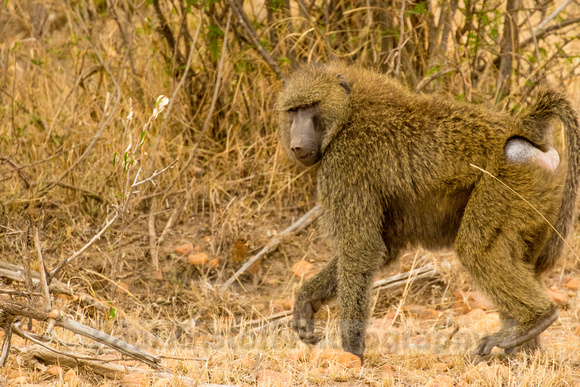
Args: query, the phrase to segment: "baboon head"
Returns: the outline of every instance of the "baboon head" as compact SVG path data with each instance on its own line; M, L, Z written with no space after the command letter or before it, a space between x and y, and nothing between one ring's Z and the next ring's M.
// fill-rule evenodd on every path
M306 64L287 81L278 99L276 107L278 112L279 130L279 136L282 144L293 157L304 166L312 166L320 161L328 144L344 124L350 114L350 85L340 74L329 69L325 72L313 71L315 67Z

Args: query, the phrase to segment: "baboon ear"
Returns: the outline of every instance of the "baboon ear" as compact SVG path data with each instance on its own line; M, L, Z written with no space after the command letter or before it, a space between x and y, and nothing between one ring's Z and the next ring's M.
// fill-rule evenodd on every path
M337 74L336 78L339 80L339 84L344 88L348 95L349 94L351 93L351 88L349 84L346 80L341 74Z

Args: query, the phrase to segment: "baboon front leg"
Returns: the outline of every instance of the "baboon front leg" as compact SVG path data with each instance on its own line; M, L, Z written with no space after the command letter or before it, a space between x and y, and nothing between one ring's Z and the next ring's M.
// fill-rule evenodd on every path
M370 295L373 278L377 267L372 264L380 259L380 253L378 253L379 257L375 256L359 256L355 257L341 256L338 269L339 285L338 294L341 311L340 320L341 334L343 349L360 357L362 361L365 348L365 333L369 315Z
M323 304L335 297L338 283L337 276L337 264L338 258L335 256L317 275L302 285L296 296L293 319L293 328L298 334L302 341L309 344L315 344L321 339L314 335L314 316Z

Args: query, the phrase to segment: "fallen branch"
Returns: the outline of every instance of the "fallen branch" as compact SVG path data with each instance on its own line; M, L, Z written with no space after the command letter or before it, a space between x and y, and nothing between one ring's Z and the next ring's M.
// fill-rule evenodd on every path
M26 283L25 270L26 270L23 266L10 264L5 262L0 261L0 277L6 278L16 282ZM49 291L59 294L64 294L72 296L73 292L62 282L57 280L53 280L49 287ZM39 273L35 271L31 271L32 283L33 286L37 286L40 282L40 277Z
M39 345L32 345L22 349L20 355L27 365L34 366L40 360L47 364L54 364L71 368L80 367L87 367L97 374L114 379L120 379L124 374L138 372L152 375L153 377L161 379L172 378L180 385L207 387L224 387L224 385L200 383L191 378L178 376L168 372L161 372L118 364L114 364L104 360L95 360L87 359L76 354L64 352L55 352Z
M439 272L435 264L431 264L425 266L402 273L388 277L388 278L376 281L373 284L373 291L377 291L389 289L398 288L405 286L410 282L413 282L418 279L431 278L439 276Z
M53 278L59 273L62 268L70 262L78 257L82 254L96 241L101 237L108 228L112 225L119 215L117 211L114 216L110 220L106 222L105 226L84 246L80 250L75 252L68 258L60 262L57 266L52 269L48 275L47 279L49 284L50 284Z
M239 276L265 255L275 250L285 237L300 232L310 225L318 216L320 212L320 207L318 204L297 221L281 233L277 235L257 254L248 261L227 281L222 285L221 290L225 290L235 282Z
M55 310L48 313L29 305L23 305L16 302L4 299L0 299L0 321L8 316L22 316L34 319L40 321L54 320L55 325L71 331L72 332L89 338L100 343L108 346L136 360L141 361L154 368L161 368L160 364L161 359L121 340L90 327L86 326L66 317L62 316L59 311Z
M83 305L92 307L108 316L110 313L110 307L101 301L98 300L83 292L77 293L70 288L64 283L55 279L53 279L49 287L50 292L54 294L63 294L72 297L73 301L78 301ZM16 282L27 282L24 274L26 269L20 265L15 265L0 261L0 277L6 278ZM31 271L31 278L33 286L38 286L40 282L40 274L35 271ZM27 295L26 293L22 293L21 296Z
M400 288L413 283L417 280L437 277L441 276L435 264L430 264L425 266L402 273L380 280L374 281L372 291L378 291L382 290ZM293 310L289 310L267 316L263 318L249 321L244 323L232 326L232 330L258 325L258 327L251 329L242 335L252 334L269 328L276 327L292 320Z

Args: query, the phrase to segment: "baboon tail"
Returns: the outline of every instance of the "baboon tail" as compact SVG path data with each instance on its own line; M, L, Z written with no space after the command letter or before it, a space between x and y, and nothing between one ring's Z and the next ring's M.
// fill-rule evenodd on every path
M564 244L564 240L570 232L574 218L576 200L580 178L580 131L577 114L570 101L564 94L554 90L546 88L541 90L537 97L536 101L522 118L524 126L534 131L544 130L553 118L557 118L561 120L564 126L567 152L568 166L562 199L555 227L559 234L552 232L536 261L535 268L536 273L542 273L554 266L561 253Z

